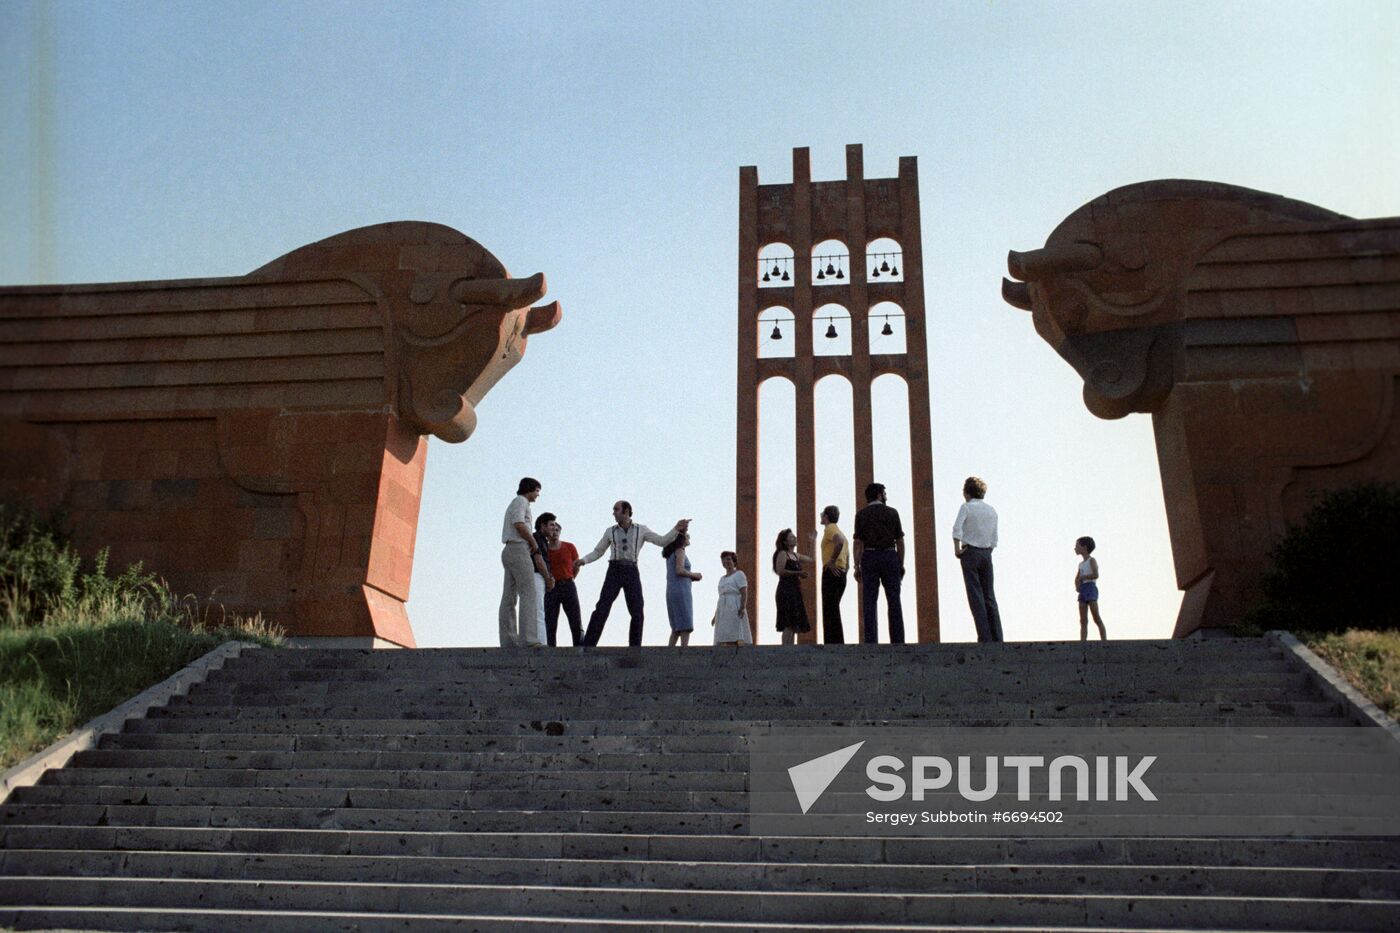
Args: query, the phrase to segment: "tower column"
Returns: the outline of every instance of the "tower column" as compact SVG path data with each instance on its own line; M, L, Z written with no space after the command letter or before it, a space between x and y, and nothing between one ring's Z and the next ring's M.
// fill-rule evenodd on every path
M736 482L735 548L740 567L749 582L747 608L755 639L757 635L757 531L759 519L759 406L757 372L758 324L757 264L758 241L757 167L747 166L740 169L738 283Z
M920 643L941 641L938 607L937 554L937 530L935 526L926 322L922 272L920 204L918 194L917 161L912 157L901 157L899 169L899 193L903 235L901 242L904 261L904 304L906 335L906 383L909 394L909 421L912 489L912 533L917 544L914 565L918 600L917 639Z
M846 147L847 179L847 207L850 261L850 302L852 354L851 369L854 464L854 503L857 511L865 504L864 487L874 480L873 445L872 371L870 357L869 323L869 302L865 260L867 233L865 218L865 198L862 148L858 143ZM863 641L863 597L864 581L856 580L856 630L847 634L849 642ZM852 560L848 578L855 579L856 566ZM848 537L854 521L854 513L848 525Z
M795 255L793 312L794 316L795 355L793 373L795 392L795 527L800 551L809 551L811 533L815 526L816 477L812 267L813 240L812 231L812 196L809 149L804 147L793 150L793 204L792 245ZM812 575L799 582L809 621L816 621L816 576ZM805 643L816 641L816 625L800 639Z

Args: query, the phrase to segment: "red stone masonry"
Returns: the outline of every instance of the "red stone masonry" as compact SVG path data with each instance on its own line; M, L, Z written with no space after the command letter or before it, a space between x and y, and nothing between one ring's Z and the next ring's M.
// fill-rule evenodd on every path
M1315 206L1248 189L1200 181L1153 181L1114 190L1073 213L1051 234L1044 249L1010 255L1011 273L1022 282L1003 281L1003 294L1011 304L1032 311L1036 330L1085 378L1085 405L1104 419L1148 411L1152 413L1178 584L1185 594L1174 633L1230 625L1255 602L1270 546L1320 492L1366 479L1400 480L1400 413L1395 405L1400 372L1400 218L1354 220Z
M544 278L510 279L504 266L480 245L450 228L417 221L364 227L301 248L244 277L0 289L0 426L7 454L0 466L0 495L65 512L81 548L111 547L115 566L138 561L166 576L178 593L211 595L235 611L259 611L297 636L375 637L407 647L415 644L406 612L428 434L459 443L472 434L481 397L523 356L528 335L552 328L560 318L558 303L530 309L545 293Z

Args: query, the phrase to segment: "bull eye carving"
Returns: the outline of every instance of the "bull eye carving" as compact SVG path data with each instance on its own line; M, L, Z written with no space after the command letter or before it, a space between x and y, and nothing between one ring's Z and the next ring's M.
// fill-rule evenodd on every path
M1108 387L1117 385L1123 378L1123 372L1120 366L1115 362L1108 360L1096 363L1091 372L1090 378L1096 384Z
M431 279L419 278L412 283L409 297L411 302L415 304L424 304L430 302L436 294L437 286Z

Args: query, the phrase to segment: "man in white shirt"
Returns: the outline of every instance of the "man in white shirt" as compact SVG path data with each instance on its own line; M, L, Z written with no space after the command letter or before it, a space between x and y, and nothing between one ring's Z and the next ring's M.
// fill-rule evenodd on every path
M647 542L663 547L688 530L689 518L678 521L671 531L664 536L632 521L632 506L627 501L617 501L612 508L616 523L606 531L593 551L577 560L574 565L576 575L583 566L596 560L610 549L612 554L600 594L583 638L583 646L596 646L617 596L623 592L630 617L629 646L641 646L644 614L644 601L637 561L639 550Z
M966 478L963 489L964 498L953 527L954 554L961 562L966 591L979 642L1002 642L1003 638L999 609L994 592L993 579L992 550L997 546L997 512L984 500L988 485L976 476Z
M505 573L502 598L499 611L499 634L501 647L539 646L541 642L537 626L538 611L535 578L537 572L547 572L532 529L531 504L539 497L542 488L539 480L524 476L518 485L517 494L506 510L502 534L503 549L501 558ZM517 600L519 604L518 616L516 609Z

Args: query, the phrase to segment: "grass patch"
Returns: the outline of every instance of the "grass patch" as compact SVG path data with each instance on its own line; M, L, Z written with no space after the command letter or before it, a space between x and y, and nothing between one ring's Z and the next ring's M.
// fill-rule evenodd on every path
M135 564L114 577L108 574L105 552L85 563L55 524L21 511L0 508L0 769L10 767L79 726L159 682L225 641L237 639L271 646L281 643L282 633L257 616L246 618L229 614L212 601L177 596L161 581Z
M1299 639L1346 677L1353 686L1392 718L1400 718L1400 632L1359 630L1353 629L1345 632L1328 634L1303 632L1298 633Z

